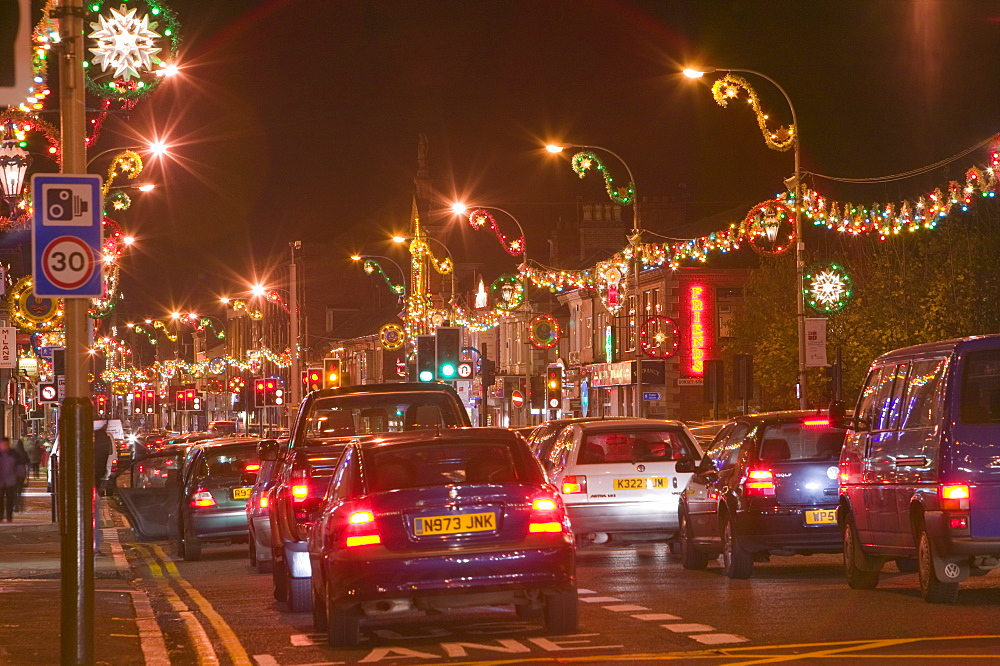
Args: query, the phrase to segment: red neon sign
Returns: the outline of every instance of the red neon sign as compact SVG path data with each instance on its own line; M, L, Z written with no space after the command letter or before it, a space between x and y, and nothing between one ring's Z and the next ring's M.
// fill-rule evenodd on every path
M713 342L713 331L714 311L711 288L702 284L695 283L688 286L688 309L690 321L688 336L688 340L690 348L690 360L687 368L689 373L701 376L704 372L704 361L708 358Z

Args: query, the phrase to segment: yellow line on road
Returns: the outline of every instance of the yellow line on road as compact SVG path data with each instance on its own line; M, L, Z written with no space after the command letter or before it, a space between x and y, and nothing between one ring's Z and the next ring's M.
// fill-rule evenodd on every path
M209 602L187 581L180 574L175 565L158 545L152 543L151 547L165 564L168 572L184 589L215 629L233 663L239 666L253 666L253 663L235 633Z

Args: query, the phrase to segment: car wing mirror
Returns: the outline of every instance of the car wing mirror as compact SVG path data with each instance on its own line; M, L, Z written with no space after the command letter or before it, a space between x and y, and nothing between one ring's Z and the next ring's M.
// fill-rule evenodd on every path
M691 459L683 459L676 462L675 469L677 473L695 473L698 467L698 461Z
M271 439L262 441L258 445L258 456L261 461L278 461L279 453L278 441Z

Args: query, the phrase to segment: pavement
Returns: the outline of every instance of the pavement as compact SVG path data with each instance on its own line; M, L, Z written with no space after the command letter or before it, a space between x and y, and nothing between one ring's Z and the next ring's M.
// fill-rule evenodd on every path
M24 498L24 511L14 514L14 523L0 522L0 632L0 664L60 664L60 627L63 622L78 624L74 611L64 620L61 615L61 535L58 523L53 522L52 497L47 491L44 474L40 479L29 479ZM121 542L131 541L131 532L124 517L112 510L102 497L97 508L100 543L95 558L94 629L93 646L94 664L145 664L151 625L155 626L148 598L132 580L134 576Z

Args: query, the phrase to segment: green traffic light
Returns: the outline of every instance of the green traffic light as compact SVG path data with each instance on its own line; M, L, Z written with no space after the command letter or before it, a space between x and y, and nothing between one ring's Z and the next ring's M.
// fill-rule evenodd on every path
M418 377L420 381L425 382L429 382L433 380L433 373L429 370L424 370L419 373Z
M455 376L456 372L456 368L454 365L445 363L441 367L441 372L442 376L447 377L451 377Z

